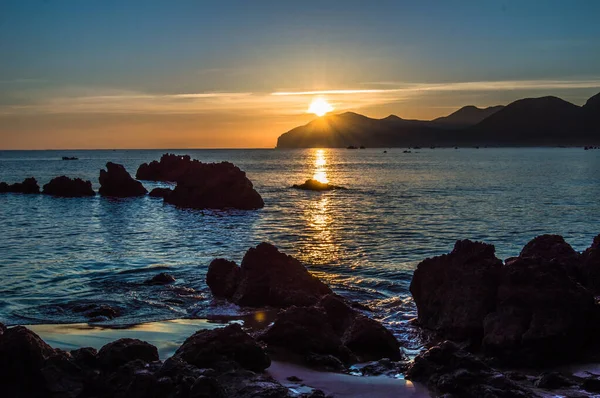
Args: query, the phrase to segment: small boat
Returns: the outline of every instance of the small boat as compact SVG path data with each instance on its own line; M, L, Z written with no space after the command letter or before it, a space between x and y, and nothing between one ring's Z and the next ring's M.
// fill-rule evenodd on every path
M63 155L62 160L78 160L78 158L76 157L70 157L64 156Z

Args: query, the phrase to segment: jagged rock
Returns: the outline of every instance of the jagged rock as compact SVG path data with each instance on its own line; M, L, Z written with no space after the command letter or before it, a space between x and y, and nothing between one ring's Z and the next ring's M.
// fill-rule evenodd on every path
M164 198L168 196L172 191L171 189L167 188L162 188L158 187L160 188L154 188L151 192L150 190L149 196L154 197Z
M72 356L68 353L57 349L56 351L45 360L41 370L44 380L45 389L54 396L74 398L79 397L84 387L86 377L86 373L76 362Z
M228 162L206 164L193 160L188 166L186 172L177 178L177 187L165 198L165 202L184 208L207 209L230 209L252 210L264 207L263 199L254 188L252 182L247 178L245 173L233 164Z
M436 395L449 394L453 396L468 398L490 397L507 398L529 397L536 396L533 392L525 389L500 373L494 370L468 352L461 350L457 344L446 341L418 355L406 373L406 377L410 380L425 383Z
M600 295L600 234L594 238L592 245L581 254L581 265L580 269L582 277L581 279L583 284L587 287L596 295Z
M173 182L177 181L182 175L186 173L192 161L189 155L178 155L166 153L162 155L160 161L154 161L140 165L136 173L136 178L142 180Z
M593 294L570 278L566 270L559 264L554 261L545 260L541 257L528 257L514 260L502 268L497 289L496 308L485 317L483 347L485 351L508 362L536 364L562 360L579 352L589 341L594 331L597 315Z
M101 348L97 355L99 363L104 367L113 369L132 361L136 360L140 360L147 362L157 361L159 358L157 348L146 342L137 339L123 338L107 344Z
M302 184L293 184L292 188L304 190L319 191L326 191L333 190L346 189L346 188L327 183L321 182L317 180L313 179L308 179Z
M197 378L192 387L190 391L190 398L226 398L228 397L224 389L219 383L217 379L213 377L209 377L202 375Z
M219 258L212 261L209 266L206 278L207 284L215 296L220 297L231 298L235 292L239 279L240 269L235 262L220 258Z
M91 347L84 347L71 351L70 353L75 362L81 367L94 368L98 367L97 350Z
M104 196L123 197L128 197L145 195L147 191L139 181L134 180L122 165L109 162L106 165L106 171L101 169L99 178L100 186L99 193Z
M144 284L151 285L162 285L169 284L175 282L176 279L171 275L165 272L162 272L145 281L144 280Z
M2 323L0 321L0 338L3 335L6 330L6 326Z
M239 305L260 307L269 306L284 308L294 305L303 306L315 304L322 296L332 293L330 288L308 272L304 265L293 257L280 252L272 244L262 243L255 248L250 248L243 258L237 279L237 285L234 292L230 297L233 302ZM211 265L209 286L214 287L219 294L229 293L236 277L232 262L219 261ZM226 281L218 283L213 279L221 275L226 277Z
M20 183L8 184L4 182L0 182L0 193L11 193L34 194L39 194L40 190L36 180L33 176L28 178L24 179L24 181Z
M575 383L567 378L561 374L557 372L545 372L540 375L534 383L535 386L539 388L551 390L560 388L565 387L573 386Z
M562 236L558 235L541 235L536 237L525 245L520 254L519 257L523 258L528 257L538 257L544 260L557 260L561 262L570 261L578 262L578 253L566 242Z
M48 184L43 185L43 193L49 195L65 197L79 197L94 196L95 192L92 188L92 183L89 181L85 181L79 178L72 179L66 176L54 177Z
M231 361L235 362L240 366L246 369L259 372L269 367L271 362L264 350L254 339L244 332L239 324L231 324L226 327L212 330L202 330L189 337L177 351L174 356L198 367L212 367L221 362Z
M424 327L440 333L447 338L456 339L480 338L483 330L483 318L494 309L496 300L496 290L502 261L495 257L495 249L493 245L468 240L456 241L453 251L449 254L427 259L420 263L414 273L410 288L418 310L418 322Z
M5 330L0 339L0 383L2 396L15 397L43 396L45 389L43 376L41 370L46 359L56 352L38 336L27 328L20 326L16 326Z

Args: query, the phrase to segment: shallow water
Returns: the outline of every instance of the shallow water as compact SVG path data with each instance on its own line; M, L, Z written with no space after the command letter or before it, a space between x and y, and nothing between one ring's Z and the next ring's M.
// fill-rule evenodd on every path
M88 302L109 304L120 308L124 314L110 322L117 324L190 317L217 318L241 312L236 306L212 300L204 280L207 266L214 257L226 257L239 262L248 248L266 240L303 261L339 293L377 308L375 313L404 340L412 340L405 321L417 315L408 290L413 268L424 258L448 252L456 239L478 239L495 245L500 259L516 255L527 241L542 233L559 233L578 250L586 249L600 229L600 152L575 148L535 149L425 149L405 155L401 149L333 150L176 150L206 162L229 160L245 170L267 205L259 211L203 211L181 210L149 197L116 200L98 197L71 199L11 194L0 195L0 276L0 321L9 324L86 322L80 313L74 313L68 306ZM98 172L108 160L124 164L133 175L141 163L157 159L165 150L151 151L32 151L0 152L0 181L15 182L34 175L42 186L58 174L90 179L98 189ZM313 177L349 188L344 190L317 193L295 190L288 187ZM178 278L173 286L147 286L141 282L163 270ZM78 161L62 161L61 156L77 156ZM143 182L149 190L162 184Z

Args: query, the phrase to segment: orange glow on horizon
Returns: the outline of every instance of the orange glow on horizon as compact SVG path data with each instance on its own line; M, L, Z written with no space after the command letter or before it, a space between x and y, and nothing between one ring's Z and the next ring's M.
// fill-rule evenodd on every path
M307 111L308 113L312 113L320 117L334 110L333 106L323 97L317 97L312 100Z

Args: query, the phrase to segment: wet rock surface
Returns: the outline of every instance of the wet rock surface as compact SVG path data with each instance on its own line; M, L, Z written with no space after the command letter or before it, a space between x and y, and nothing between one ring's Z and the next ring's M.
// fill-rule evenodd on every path
M34 177L30 177L25 179L20 183L9 184L4 182L0 182L0 193L11 193L34 194L40 194L40 189L36 179Z
M48 183L43 186L43 193L49 195L64 197L80 197L95 196L95 192L92 187L92 183L89 181L85 181L79 178L72 179L65 176L60 176L54 178Z
M100 172L99 181L101 186L99 190L100 195L116 197L130 197L146 195L147 191L139 181L134 180L122 165L109 162L106 165L106 170L101 170Z
M177 185L173 191L165 198L165 202L184 208L205 209L216 209L221 210L228 209L255 210L265 206L262 198L244 172L231 163L227 162L206 164L193 159L188 165L185 172L176 178Z
M175 277L165 272L162 272L144 281L144 284L149 285L165 285L170 284L176 281Z
M581 274L581 279L584 285L590 289L595 295L600 295L600 234L594 238L592 245L582 253L580 270Z
M332 292L330 288L308 272L304 265L294 258L281 252L273 245L266 243L261 243L257 247L249 249L245 255L239 268L232 262L220 259L212 262L207 275L207 283L215 295L227 298L238 305L259 307L268 306L283 308L294 305L301 306L309 306L314 304L322 297Z
M293 184L292 188L303 190L318 191L328 191L333 190L346 189L346 188L327 183L322 182L314 179L308 179L302 184Z
M168 188L155 188L150 191L149 196L154 197L163 198L163 199L169 195L172 191L172 189Z

